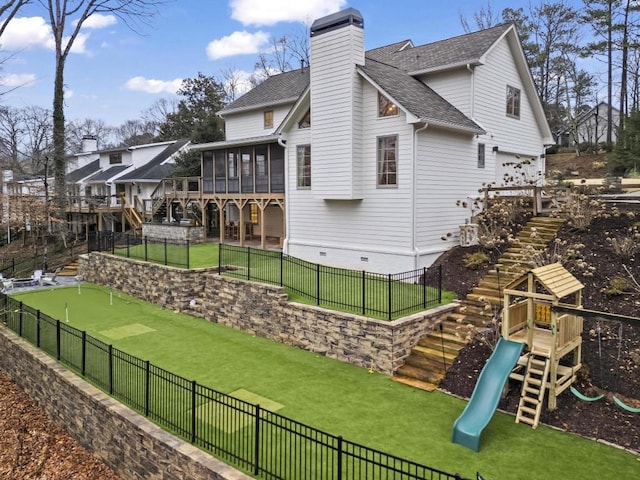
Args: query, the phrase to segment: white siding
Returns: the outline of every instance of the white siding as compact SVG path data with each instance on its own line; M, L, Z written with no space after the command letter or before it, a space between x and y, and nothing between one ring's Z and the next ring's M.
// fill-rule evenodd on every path
M477 198L483 182L492 182L494 174L494 163L487 155L484 169L477 167L477 141L474 136L449 132L429 128L419 134L418 145L418 158L416 166L416 247L420 255L426 257L420 261L419 266L427 266L434 260L433 255L444 251L456 243L459 226L471 220L473 199ZM455 205L459 201L468 203L468 208ZM449 233L454 234L445 241L441 239Z
M362 106L362 120L363 138L361 151L362 169L363 199L359 201L325 200L316 194L316 170L312 171L312 186L310 190L297 190L296 185L296 145L307 143L310 139L308 131L294 129L287 135L288 159L287 218L288 222L287 249L289 254L317 262L385 273L414 269L411 214L413 165L413 127L407 125L405 115L401 113L398 117L377 118L377 91L367 83L363 86ZM377 188L377 137L383 135L398 135L398 188ZM312 166L319 161L316 155L315 119L312 115L313 140L311 144Z
M312 163L312 170L315 194L326 199L356 199L362 196L360 144L360 116L361 82L356 72L356 64L364 64L364 34L361 28L353 26L347 26L330 31L311 38L311 116L313 124L313 153L316 161Z
M242 113L230 114L225 117L225 136L226 140L235 140L269 135L273 134L289 112L293 104L287 104L274 107L265 107L265 108ZM264 111L273 110L274 116L273 127L264 129Z
M457 69L445 72L429 75L420 79L441 96L467 116L472 117L474 113L471 111L472 81L471 73L466 69Z
M504 38L487 56L486 64L475 68L475 76L474 117L483 127L488 132L484 139L488 147L487 151L491 152L493 146L498 146L500 151L531 157L536 157L543 153L543 146L541 134L532 111L531 102L538 100L528 98L507 42ZM521 93L520 114L519 118L508 117L506 113L506 98L508 85L520 89Z

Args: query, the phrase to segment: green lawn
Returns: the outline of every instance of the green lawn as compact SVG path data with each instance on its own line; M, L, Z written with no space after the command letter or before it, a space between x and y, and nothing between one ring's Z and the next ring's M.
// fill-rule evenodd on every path
M245 248L225 246L222 265L233 267L223 273L227 276L284 286L291 300L302 303L317 305L336 310L385 320L389 318L389 307L393 313L393 319L409 315L438 305L436 289L415 282L391 281L391 289L386 275L367 274L357 271L321 266L286 256L281 270L280 252L254 249L249 250ZM161 263L182 262L186 267L186 247L168 244L166 256L164 244L149 244L117 249L116 254ZM219 244L202 243L189 246L189 268L219 266ZM455 293L443 291L441 304L449 304L455 297Z
M449 472L456 472L473 479L477 470L489 479L564 479L605 478L615 472L616 478L640 478L640 462L636 455L542 426L535 430L523 424L515 424L513 416L497 413L483 434L480 453L476 453L451 441L453 423L467 402L438 392L428 393L395 383L386 375L370 374L367 370L192 317L168 311L114 291L112 306L108 288L83 284L79 294L77 288L56 288L19 294L14 297L56 318L65 319L65 304L68 304L69 324L105 342L184 377L226 393L243 389L281 405L278 413L350 440Z

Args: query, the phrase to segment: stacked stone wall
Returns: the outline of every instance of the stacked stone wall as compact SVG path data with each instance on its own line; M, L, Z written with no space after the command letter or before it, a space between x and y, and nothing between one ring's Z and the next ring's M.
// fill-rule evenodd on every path
M179 243L186 243L187 239L191 243L202 243L204 236L204 227L200 226L195 226L175 224L162 224L144 223L142 229L142 235L151 238L160 238Z
M99 390L63 367L50 357L13 333L4 326L0 326L0 368L9 373L13 379L46 413L53 421L63 426L85 448L99 457L123 479L208 480L247 480L251 478L162 429Z
M289 301L286 293L282 287L241 280L219 275L216 268L186 270L98 253L93 253L81 259L79 270L86 281L113 287L128 294L173 310L189 314L280 342L298 347L390 375L400 367L420 338L433 328L435 322L455 307L445 306L390 322L325 309Z

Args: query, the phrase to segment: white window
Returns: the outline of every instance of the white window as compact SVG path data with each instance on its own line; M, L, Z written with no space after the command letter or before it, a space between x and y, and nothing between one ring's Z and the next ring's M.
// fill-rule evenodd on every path
M311 146L307 144L308 145L298 145L297 150L297 187L300 189L311 188Z
M378 137L377 154L377 186L393 186L397 185L397 135Z
M398 116L398 108L396 104L395 104L389 99L381 93L378 93L378 117Z
M485 144L478 144L477 161L477 168L485 168Z
M507 86L506 110L506 114L511 117L520 118L520 105L521 93L520 89L511 86Z

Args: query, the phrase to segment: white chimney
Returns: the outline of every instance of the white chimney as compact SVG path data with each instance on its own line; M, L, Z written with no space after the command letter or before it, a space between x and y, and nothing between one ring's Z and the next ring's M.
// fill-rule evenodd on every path
M314 195L324 199L361 199L363 194L361 168L361 135L362 81L356 70L357 65L364 65L364 20L358 9L349 8L314 21L310 29L311 41L310 81L312 132L311 154L312 188Z
M97 150L97 140L96 136L90 135L86 135L82 137L81 153L86 153L93 152Z

